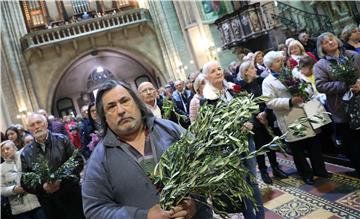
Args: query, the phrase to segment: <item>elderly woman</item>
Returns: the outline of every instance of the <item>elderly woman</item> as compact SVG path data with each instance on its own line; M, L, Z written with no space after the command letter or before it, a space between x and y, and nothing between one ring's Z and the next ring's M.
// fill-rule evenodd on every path
M9 198L12 213L16 218L37 219L44 219L46 218L44 213L36 196L31 194L26 193L20 184L21 173L22 169L21 166L20 155L21 151L17 152L17 148L15 144L10 139L0 143L1 149L1 157L6 161L0 165L1 173L1 195Z
M294 78L295 77L300 77L300 72L298 68L297 69L300 59L303 57L307 56L311 57L314 61L315 62L317 61L316 57L310 52L305 52L305 50L303 46L299 41L295 40L294 40L290 42L288 49L288 54L290 58L289 60L290 66L290 67L293 71Z
M360 28L352 24L353 25L346 25L341 34L341 37L344 42L343 47L347 50L351 50L355 51L360 54Z
M205 83L205 78L203 74L199 74L196 78L193 85L194 89L196 93L190 102L189 111L189 117L192 124L196 119L198 112L200 108L201 103L203 100L203 90Z
M360 160L358 157L360 150L359 142L353 139L360 139L360 130L354 130L349 128L349 118L344 109L344 105L342 101L342 97L347 91L351 90L356 93L360 91L360 79L355 84L348 86L343 82L336 79L332 71L331 66L332 63L340 63L347 57L353 60L353 64L357 71L359 78L360 76L360 56L355 51L345 50L341 49L342 45L341 41L334 35L331 33L327 32L319 35L317 42L317 48L318 54L321 59L315 64L314 69L317 90L322 93L326 94L328 104L328 108L332 115L332 118L335 124L336 129L342 137L343 144L348 150L349 157L360 178Z
M305 101L299 96L292 96L278 78L282 67L284 57L282 51L269 51L264 57L264 63L271 73L264 80L262 86L263 95L271 98L266 104L268 108L272 109L277 119L278 125L282 133L287 132L288 126L301 117L306 117L304 109L300 105ZM286 136L286 140L292 152L295 165L299 174L305 183L310 185L314 184L313 176L330 177L332 176L326 171L324 161L321 154L321 147L314 131L311 127L310 123L307 123L304 135L300 137L289 134ZM307 151L310 158L312 169L306 159L305 151Z
M206 81L203 92L205 100L210 104L214 104L220 99L226 102L230 102L234 98L235 92L230 88L230 84L224 80L224 72L223 70L217 61L210 61L204 65L202 73L204 74ZM258 186L249 180L249 184L251 185L253 189L257 207L259 211L254 215L252 203L249 199L244 200L247 207L243 210L243 214L245 218L264 218L264 213L263 204L261 199L261 195ZM256 163L255 158L246 161L246 165L249 170L254 174L256 174ZM249 139L249 151L255 151L255 146L252 139ZM251 130L254 126L249 122L244 124L245 128ZM237 213L235 212L228 212L231 213Z
M264 53L262 51L259 51L255 52L253 59L253 63L252 63L256 69L256 74L259 76L265 77L268 75L262 75L262 74L266 69L265 64L264 66L263 59Z
M241 64L240 69L241 78L243 79L240 83L241 87L250 93L257 97L262 95L262 90L261 86L263 79L262 77L257 77L257 70L252 62L248 61ZM271 142L272 138L265 127L268 126L268 118L272 116L272 110L268 109L264 104L260 104L260 113L255 116L254 121L254 138L256 149L258 149L262 146L270 142ZM288 178L287 174L280 169L277 162L276 157L276 153L271 150L266 153L268 157L273 171L273 175L280 178ZM256 158L262 179L266 184L272 184L272 181L268 174L264 155L258 155Z

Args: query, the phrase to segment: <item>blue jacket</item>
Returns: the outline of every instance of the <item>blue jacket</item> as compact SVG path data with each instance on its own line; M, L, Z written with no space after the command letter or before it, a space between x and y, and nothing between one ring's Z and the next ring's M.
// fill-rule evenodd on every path
M88 162L85 173L82 187L83 205L86 218L91 219L104 219L127 218L146 219L149 208L160 202L158 192L155 186L135 160L128 155L122 148L123 143L119 141L114 133L109 128L103 140L98 144ZM161 156L170 145L179 140L181 135L185 130L176 124L170 121L152 117L147 120L146 125L149 129L150 141L156 150L153 154L155 159L157 163ZM204 206L198 205L198 212L195 218L211 218L211 212L199 209Z

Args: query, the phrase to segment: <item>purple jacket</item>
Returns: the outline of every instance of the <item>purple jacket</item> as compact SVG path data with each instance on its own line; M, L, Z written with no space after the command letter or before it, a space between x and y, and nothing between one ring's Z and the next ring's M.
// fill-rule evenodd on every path
M348 117L344 110L342 99L343 96L349 89L344 82L336 80L335 76L331 72L331 66L330 61L337 61L336 57L325 56L325 57L319 60L314 66L314 71L316 82L316 86L317 90L321 93L325 93L326 95L330 113L332 114L333 121L336 123L343 123L348 122ZM359 79L360 77L360 55L353 51L347 50L341 52L341 54L354 59L354 64L358 71Z

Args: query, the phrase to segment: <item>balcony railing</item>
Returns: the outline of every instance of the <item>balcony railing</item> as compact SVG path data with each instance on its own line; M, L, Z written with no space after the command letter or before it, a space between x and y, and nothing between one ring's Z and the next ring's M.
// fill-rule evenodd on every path
M278 13L273 13L273 18L281 22L286 28L291 30L294 32L306 31L310 33L314 36L317 36L324 32L333 32L333 29L330 18L328 16L319 14L312 13L299 9L283 3L278 1Z
M131 10L125 11L114 14L92 19L80 21L76 23L65 25L57 27L51 29L41 30L29 33L20 39L21 41L22 49L25 50L30 48L34 48L46 45L76 38L80 36L88 36L93 34L131 25L151 21L151 17L149 11L146 9L133 9Z
M219 29L223 45L221 46L225 49L231 48L239 45L243 45L250 39L258 37L266 34L271 30L280 26L289 31L296 34L301 31L307 31L313 35L317 35L322 32L333 30L329 17L324 15L310 13L296 8L278 1L276 6L273 1L263 3L257 3L250 5L248 5L230 14L228 14L215 21Z
M261 7L260 8L260 3L255 3L244 7L239 10L232 13L224 16L215 22L217 25L220 32L223 44L223 48L226 49L243 43L247 41L248 39L255 38L262 35L277 24L276 21L272 21L273 25L269 20L272 19L270 9L266 9L270 17L266 19Z

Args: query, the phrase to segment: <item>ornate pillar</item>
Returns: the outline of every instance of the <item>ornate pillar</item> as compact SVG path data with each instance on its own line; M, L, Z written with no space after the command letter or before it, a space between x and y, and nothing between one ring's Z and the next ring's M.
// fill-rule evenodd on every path
M14 95L14 99L12 103L7 101L7 104L16 104L17 112L31 112L35 109L38 109L38 102L34 93L31 79L31 75L28 69L22 53L20 42L20 38L26 34L26 28L22 12L18 1L0 1L1 11L1 25L2 29L1 34L1 56L2 74L6 74L11 88ZM2 94L6 95L11 93L11 91L3 89ZM14 112L9 112L12 118L11 118L15 123L16 119L14 117ZM10 109L14 110L14 107L10 107Z

